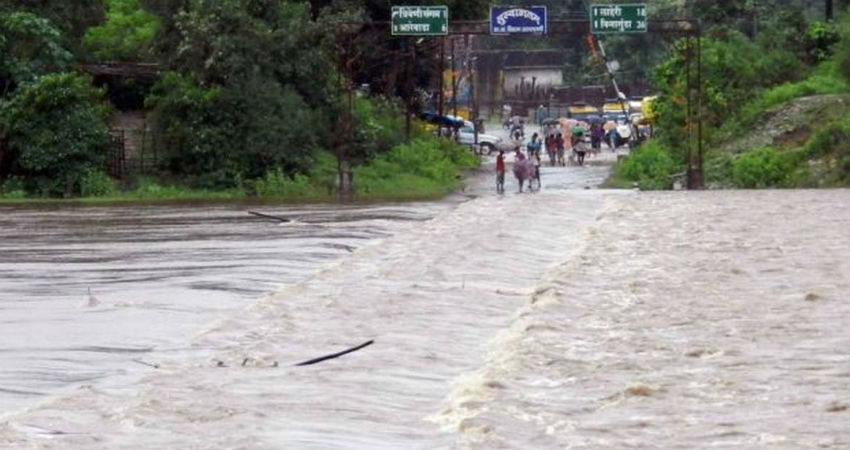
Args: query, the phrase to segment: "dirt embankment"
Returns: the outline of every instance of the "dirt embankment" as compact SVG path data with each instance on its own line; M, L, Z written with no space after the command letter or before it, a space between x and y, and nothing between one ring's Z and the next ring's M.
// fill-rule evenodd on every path
M747 120L749 125L727 130L727 136L715 150L707 163L708 185L715 188L737 187L786 187L790 188L837 187L850 185L850 94L833 94L801 97L764 111L754 118ZM754 186L746 183L754 178L760 181Z
M813 132L828 123L839 120L850 109L850 95L833 94L801 97L790 102L770 109L764 112L751 129L744 136L735 138L721 146L721 150L734 154L742 153L753 149L770 146L787 149L805 144Z

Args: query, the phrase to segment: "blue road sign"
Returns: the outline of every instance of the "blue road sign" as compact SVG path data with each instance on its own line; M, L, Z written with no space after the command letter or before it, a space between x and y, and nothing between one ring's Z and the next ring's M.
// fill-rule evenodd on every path
M490 12L490 33L502 35L509 34L545 34L547 31L547 20L546 13L547 11L545 6L530 6L526 7L518 6L492 6Z

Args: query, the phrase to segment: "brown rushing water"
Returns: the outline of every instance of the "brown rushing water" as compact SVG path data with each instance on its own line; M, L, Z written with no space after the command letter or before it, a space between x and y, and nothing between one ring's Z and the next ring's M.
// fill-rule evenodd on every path
M269 206L138 206L77 208L61 207L39 208L0 207L0 414L66 388L116 375L144 372L147 368L131 362L155 349L162 351L181 349L203 327L230 311L240 310L265 293L307 278L323 266L361 247L449 208L452 202L409 205L273 207ZM250 208L298 220L284 224L255 217L245 212ZM99 305L86 306L89 288Z
M141 356L161 368L142 367L134 376L84 384L0 418L0 448L191 449L608 448L847 448L850 443L850 352L850 298L850 192L845 190L646 193L558 189L596 177L592 168L572 168L549 172L552 187L537 195L488 195L485 187L469 189L482 196L433 213L333 258L242 309L228 308L221 320L203 325L203 333L180 345L152 348ZM374 338L374 345L338 359L304 368L290 364L357 344Z

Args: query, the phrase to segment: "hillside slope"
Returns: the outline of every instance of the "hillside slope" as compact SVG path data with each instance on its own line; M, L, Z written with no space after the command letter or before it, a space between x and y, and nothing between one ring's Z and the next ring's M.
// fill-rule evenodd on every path
M746 129L729 135L713 150L706 164L709 187L715 188L734 187L833 187L850 185L850 94L832 94L800 97L765 111Z

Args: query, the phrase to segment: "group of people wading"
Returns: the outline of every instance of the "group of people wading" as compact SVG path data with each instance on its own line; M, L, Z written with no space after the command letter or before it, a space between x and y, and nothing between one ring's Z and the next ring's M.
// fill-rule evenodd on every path
M542 142L538 133L533 134L530 141L526 145L527 155L522 152L520 144L515 147L515 162L513 170L519 186L519 192L523 192L524 183L528 180L528 190L539 190L542 186L540 177L541 153L544 147L549 158L551 166L566 166L565 153L569 150L571 156L570 160L581 166L584 162L588 150L584 138L584 129L580 127L575 127L566 140L560 132L549 133ZM505 151L501 149L496 160L497 186L497 193L504 193L505 169Z

